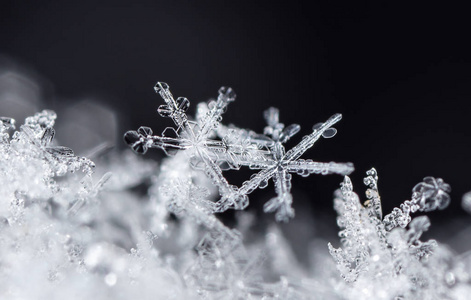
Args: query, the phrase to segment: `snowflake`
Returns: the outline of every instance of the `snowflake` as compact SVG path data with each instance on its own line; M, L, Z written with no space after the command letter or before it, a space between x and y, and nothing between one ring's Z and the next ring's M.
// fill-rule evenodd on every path
M160 148L170 155L176 150L185 150L193 167L204 170L218 188L221 198L213 209L219 213L229 208L244 209L248 204L248 194L259 187L264 188L270 179L273 179L277 196L265 205L265 212L277 211L276 217L277 221L286 221L294 216L294 211L292 207L291 184L291 172L306 176L313 173L322 174L338 173L344 175L353 172L353 165L349 163L321 163L310 160L298 159L322 136L328 138L333 137L337 131L331 126L341 119L341 114L336 114L324 123L315 125L311 134L304 137L302 141L292 149L286 152L283 144L301 129L299 125L291 125L286 127L278 121L278 109L272 108L266 111L265 116L268 123L264 135L257 134L251 131L221 125L222 115L230 102L234 101L235 95L231 88L222 87L219 91L219 97L214 101L199 105L196 121L190 121L186 113L190 103L188 99L180 97L175 100L166 83L158 82L155 89L166 103L158 108L159 114L164 117L169 117L174 121L176 128L170 127L166 128L161 136L156 136L149 127L141 127L136 131L128 131L124 136L125 141L136 153L145 154L149 148ZM252 169L259 169L259 173L255 174L239 188L229 184L223 175L223 170L227 168L238 169L242 166L247 166ZM217 135L221 139L214 139Z
M150 148L159 148L170 154L171 150L190 150L186 152L195 166L202 167L206 173L213 181L218 188L223 199L231 199L231 202L238 204L237 208L243 209L248 205L247 196L238 194L237 187L229 184L222 174L222 170L218 163L219 159L218 154L224 155L226 149L231 147L226 145L221 141L213 140L208 137L212 135L214 129L219 123L221 116L229 102L234 101L235 97L235 93L229 88L221 88L219 91L219 96L216 102L207 113L205 119L208 120L200 125L188 119L186 112L190 104L187 98L180 97L175 100L170 91L167 83L157 82L155 89L165 101L167 105L161 105L158 109L159 114L164 117L170 117L178 128L167 127L162 134L162 136L155 136L150 128L146 127L141 127L136 131L129 131L125 134L124 138L127 144L130 145L135 152L143 154Z
M277 211L276 218L279 221L286 221L290 218L294 217L294 211L292 207L291 182L292 177L290 173L296 173L304 177L313 173L325 175L335 173L344 175L349 174L353 171L353 164L349 163L345 164L332 162L328 163L315 162L311 160L298 159L301 155L314 145L315 142L322 136L328 138L332 137L336 134L336 129L330 127L341 119L341 115L337 114L328 119L325 123L316 124L313 128L313 133L303 138L302 141L290 150L286 152L283 143L287 142L290 138L300 130L300 125L293 124L285 128L283 124L279 122L279 111L275 108L270 108L265 113L265 118L268 124L264 133L270 136L270 141L267 146L271 154L266 161L250 161L249 165L251 169L262 169L259 173L255 174L251 179L243 183L238 193L246 194L251 192L258 187L263 188L267 186L270 179L274 181L277 196L265 204L264 208L265 212L270 212Z

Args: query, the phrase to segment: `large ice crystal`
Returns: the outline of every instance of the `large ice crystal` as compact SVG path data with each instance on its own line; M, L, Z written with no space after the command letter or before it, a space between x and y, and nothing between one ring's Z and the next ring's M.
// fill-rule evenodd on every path
M347 299L465 299L465 294L459 294L462 289L469 290L469 274L463 271L464 262L457 259L453 260L453 254L449 249L433 240L424 242L420 240L421 235L430 228L430 222L427 216L420 216L411 220L410 214L419 211L427 211L445 208L449 202L450 187L439 178L427 177L413 188L412 200L406 201L383 218L381 211L381 205L377 187L377 178L376 169L369 170L364 181L369 188L367 192L367 200L363 206L360 202L358 195L354 193L350 178L346 176L341 188L336 194L335 208L339 216L337 221L342 230L338 233L341 239L341 247L336 249L329 242L329 250L336 262L338 271L347 284L345 284Z
M329 138L334 136L337 130L331 127L341 119L341 115L337 114L333 116L324 123L320 123L314 126L312 133L304 137L300 143L287 152L282 145L301 129L297 123L286 127L279 120L279 111L272 107L265 112L265 118L268 124L263 135L234 127L218 130L222 116L229 103L235 100L235 94L231 88L222 87L219 91L219 97L205 105L199 105L196 121L190 121L186 113L190 103L188 99L180 97L175 100L167 84L162 82L157 82L155 89L167 104L159 106L158 113L164 117L170 117L174 122L177 128L169 127L165 129L161 136L153 135L153 131L147 127L141 127L136 131L129 131L125 134L124 138L134 151L141 154L146 153L149 148L161 148L168 154L178 150L184 150L193 167L202 169L218 188L221 196L214 207L214 211L221 212L230 208L243 209L249 204L247 195L257 188L263 188L267 186L270 179L274 181L277 197L267 202L264 209L267 213L277 211L276 217L277 221L287 221L295 215L292 207L291 182L291 172L306 176L313 173L322 174L350 174L353 170L353 165L349 163L321 163L310 160L298 159L321 137ZM222 173L224 166L234 169L239 169L242 165L260 171L244 182L240 188L228 183ZM219 139L213 138L219 133Z

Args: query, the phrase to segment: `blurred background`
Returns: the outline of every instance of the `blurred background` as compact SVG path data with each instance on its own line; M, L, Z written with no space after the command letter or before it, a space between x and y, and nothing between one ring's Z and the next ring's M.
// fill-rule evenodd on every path
M375 166L380 176L379 187L386 213L410 197L412 187L426 176L441 177L452 186L452 203L445 211L430 213L433 231L446 233L449 224L469 224L471 218L460 207L461 196L471 189L471 127L469 123L471 91L471 48L469 42L470 21L466 7L447 3L403 4L391 1L165 1L21 1L3 0L0 7L0 61L3 72L0 77L1 115L16 116L29 113L22 100L27 99L39 109L48 108L58 111L58 137L62 144L85 152L105 138L123 149L122 134L145 124L158 133L171 123L157 115L156 109L163 101L152 91L156 81L168 82L175 96L185 96L192 101L191 114L198 102L217 96L217 89L223 85L234 87L238 97L224 116L224 121L261 132L265 124L261 114L270 106L279 107L284 124L299 123L303 129L287 146L291 147L311 130L313 124L323 121L338 111L345 117L336 127L339 131L334 139L320 141L302 157L322 161L354 162L356 170L351 176L357 192L363 196L362 178L368 169ZM299 219L314 214L328 227L336 229L331 197L343 178L334 176L313 176L307 178L293 177L293 192ZM273 195L265 190L254 192L252 204L260 206ZM157 159L163 155L155 151L149 156ZM20 96L7 98L12 90Z

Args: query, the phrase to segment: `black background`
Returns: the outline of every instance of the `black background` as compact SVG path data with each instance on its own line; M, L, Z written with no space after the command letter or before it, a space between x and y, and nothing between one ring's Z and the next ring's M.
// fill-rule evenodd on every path
M232 86L239 96L225 115L224 121L261 132L264 125L263 110L272 105L281 109L281 121L301 124L302 131L289 147L310 131L311 125L325 120L334 113L341 112L345 118L336 126L339 131L334 139L320 141L302 157L322 161L350 161L355 163L356 171L352 176L357 192L363 194L362 178L368 168L376 167L380 177L379 185L386 212L410 197L410 189L425 176L443 177L452 187L452 202L447 211L432 213L433 222L439 226L458 217L467 218L460 206L461 196L471 189L471 176L469 108L471 75L471 59L469 10L464 6L449 4L401 4L395 1L125 1L2 1L0 11L0 52L39 72L54 84L54 91L46 95L50 108L54 109L67 99L72 103L90 94L120 114L120 133L148 124L158 132L170 123L157 115L155 110L162 102L152 89L156 81L166 81L176 96L185 96L192 100L192 113L196 103L216 96L220 85ZM342 179L338 176L312 176L306 179L296 177L292 183L297 208L303 203L311 210L327 215L333 224L331 194ZM254 197L272 197L264 192L257 191Z

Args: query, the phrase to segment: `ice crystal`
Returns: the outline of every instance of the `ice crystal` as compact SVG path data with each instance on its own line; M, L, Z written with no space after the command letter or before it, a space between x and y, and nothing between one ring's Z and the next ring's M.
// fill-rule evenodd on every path
M445 208L449 202L450 187L439 178L427 177L413 188L412 199L405 202L382 219L380 200L377 187L377 172L373 169L366 174L365 183L369 188L367 192L367 200L363 206L360 202L359 197L354 193L350 178L346 176L340 190L336 193L335 208L339 215L338 224L342 229L339 233L341 240L341 247L336 249L329 242L329 251L335 260L339 271L344 280L350 284L346 286L352 299L360 298L365 299L432 299L445 297L450 285L446 277L455 276L461 271L451 266L439 266L439 261L450 255L449 251L438 245L434 239L424 242L420 241L420 236L430 227L430 222L427 216L420 216L411 220L410 214L419 211L427 211Z
M158 82L155 89L167 104L159 106L158 111L161 116L172 118L177 128L170 127L166 128L161 136L153 135L153 131L147 127L141 127L136 131L128 131L124 137L125 141L136 153L145 154L149 148L159 148L170 154L177 150L185 150L193 167L203 169L208 176L218 188L221 197L213 207L213 211L222 212L229 208L244 209L248 204L248 196L254 189L267 187L269 179L273 179L277 196L265 204L264 208L266 212L276 212L276 220L281 221L287 221L295 215L292 207L291 182L292 172L305 176L313 173L322 174L330 174L335 173L344 175L353 172L353 165L349 163L321 163L310 160L298 159L321 137L329 138L334 136L337 130L331 126L341 120L341 115L337 114L328 119L325 123L319 123L313 127L313 132L303 138L301 142L287 152L283 144L301 129L297 123L286 127L279 120L279 111L272 107L265 112L265 118L268 124L263 135L234 127L219 129L223 113L229 103L235 100L235 94L231 88L222 87L219 91L219 97L214 101L199 106L196 121L191 121L185 113L190 104L188 99L180 97L175 100L166 83ZM244 182L240 188L230 184L223 175L224 166L234 169L239 169L242 165L260 171ZM215 139L219 133L219 139Z
M185 150L192 162L196 165L201 165L206 173L214 182L218 186L221 196L230 200L238 208L244 209L247 204L247 196L238 194L236 187L229 184L222 174L222 171L218 164L218 153L224 154L226 148L231 147L226 145L221 141L212 140L208 138L214 128L218 123L224 110L228 103L234 100L235 96L231 88L220 88L217 102L212 107L207 115L206 122L200 126L187 118L186 111L190 104L188 99L180 97L175 100L172 95L167 84L159 82L154 89L157 91L167 104L159 106L158 111L161 116L172 118L177 128L167 127L162 134L162 136L154 136L152 130L147 127L141 127L136 131L128 131L125 135L125 141L138 153L144 154L150 148L159 148L169 153L173 150Z
M264 209L267 213L277 211L276 218L279 221L286 221L290 218L294 217L294 211L292 207L291 182L291 173L296 173L302 176L307 176L312 173L323 174L329 174L333 173L342 174L350 174L353 170L353 164L325 163L321 163L310 160L298 159L301 155L314 145L315 142L322 136L329 138L335 136L336 130L330 127L341 119L341 115L337 114L333 116L325 122L314 126L313 131L310 135L304 137L302 141L290 150L286 152L283 144L301 129L296 123L284 128L284 124L278 122L278 110L274 108L270 108L265 113L265 117L268 125L265 129L265 133L271 137L271 141L267 144L270 154L267 160L261 161L252 160L247 163L251 169L262 169L259 173L253 175L251 179L243 183L239 191L241 193L249 193L258 187L263 188L267 186L269 180L272 179L275 185L275 189L277 196L265 204Z

